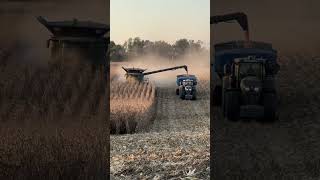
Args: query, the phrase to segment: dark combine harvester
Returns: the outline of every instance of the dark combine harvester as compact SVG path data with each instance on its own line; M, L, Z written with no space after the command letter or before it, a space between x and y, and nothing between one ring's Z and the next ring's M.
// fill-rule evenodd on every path
M45 20L42 16L38 17L38 21L42 24L53 34L51 38L47 40L47 47L51 49L51 56L53 63L60 62L71 62L77 59L88 61L95 65L107 65L107 52L109 41L109 37L105 38L105 34L109 32L110 29L108 25L93 22L89 21L79 21L75 19L71 21L56 21L58 22L50 21Z
M127 81L132 82L137 81L141 82L144 81L144 76L147 75L158 73L171 70L175 70L177 69L184 68L188 73L188 69L186 65L182 65L184 66L178 66L170 68L162 69L154 71L148 72L143 72L147 70L146 69L136 68L126 68L122 67L126 72L125 76Z

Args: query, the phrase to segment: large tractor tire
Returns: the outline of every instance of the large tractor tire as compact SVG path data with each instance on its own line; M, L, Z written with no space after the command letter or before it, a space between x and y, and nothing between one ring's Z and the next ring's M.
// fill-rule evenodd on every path
M235 121L239 119L240 109L240 92L238 91L225 91L224 94L224 111L225 117L229 120Z
M264 114L264 120L267 121L271 121L271 122L276 120L277 118L277 98L276 93L270 92L268 93L264 93L263 96Z
M216 106L220 106L222 103L222 88L221 86L217 86L214 88L213 95L213 105Z
M179 96L181 99L185 99L185 90L183 86L180 86L179 89Z
M179 88L177 88L176 91L176 95L179 95Z
M197 98L197 91L194 89L192 93L192 100L196 100Z

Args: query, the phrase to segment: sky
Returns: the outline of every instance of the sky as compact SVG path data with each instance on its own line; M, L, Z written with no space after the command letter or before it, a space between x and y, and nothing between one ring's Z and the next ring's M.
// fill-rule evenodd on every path
M162 40L172 44L177 40L183 38L191 39L196 41L199 40L203 41L205 46L209 48L210 42L210 0L110 0L110 25L111 29L110 34L111 40L118 44L122 44L129 38L139 37L143 39L154 41Z
M211 11L212 15L218 15L235 12L243 12L247 14L249 23L250 35L251 40L272 43L273 47L281 53L282 52L288 53L305 52L315 54L320 54L320 27L320 13L319 9L320 5L320 0L309 0L305 1L299 0L249 0L243 0L239 1L235 0L214 0L214 2L211 6ZM212 31L212 45L218 42L228 41L233 40L244 39L244 34L240 27L237 23L221 23L220 25L211 25Z

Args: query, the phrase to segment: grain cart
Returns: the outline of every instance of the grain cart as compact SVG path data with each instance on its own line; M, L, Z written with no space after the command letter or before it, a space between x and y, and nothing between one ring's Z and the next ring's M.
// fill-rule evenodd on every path
M197 79L195 75L184 74L182 75L178 75L177 78L176 83L178 87L176 90L176 95L180 95L178 96L182 99L191 100L196 100L196 91Z
M162 69L154 71L148 72L143 72L147 70L146 69L136 68L126 68L122 67L126 72L125 76L127 81L130 82L134 82L136 81L141 82L145 80L144 77L146 75L148 75L162 72L172 70L176 70L182 68L184 68L188 73L188 69L186 65L182 65L184 66L178 66L170 68Z
M214 105L221 106L222 110L224 116L231 120L236 120L239 118L263 118L267 120L275 120L277 116L277 95L275 81L275 77L279 69L279 66L277 62L277 51L273 49L271 44L260 42L249 41L249 38L247 18L245 14L241 13L236 13L211 17L211 23L213 24L226 21L237 20L245 32L246 37L246 41L234 41L223 43L215 44L215 58L213 64L213 73L212 78L214 86L213 89L213 101Z
M58 62L62 62L66 64L70 63L76 60L83 60L88 62L94 65L107 65L107 53L109 41L109 37L104 37L106 33L108 33L110 29L108 25L93 22L89 21L79 21L76 19L69 21L56 21L58 22L50 21L50 22L40 16L36 19L42 24L53 34L51 38L47 40L47 47L51 49L51 59L50 63L54 64Z

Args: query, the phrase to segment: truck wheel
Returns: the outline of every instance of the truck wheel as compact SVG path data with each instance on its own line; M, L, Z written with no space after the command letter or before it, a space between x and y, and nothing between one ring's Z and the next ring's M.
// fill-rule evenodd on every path
M275 93L264 93L263 97L264 109L264 120L267 121L275 121L277 117L276 113L277 109L277 98Z
M179 95L179 88L177 88L176 91L176 95Z
M181 99L185 99L185 90L183 86L180 86L179 89L179 96Z
M225 101L224 102L225 111L225 115L229 121L230 120L235 121L239 119L240 105L239 99L240 95L238 91L226 91L224 94Z
M217 86L214 88L213 95L213 105L216 106L220 106L222 103L222 88L221 86Z

